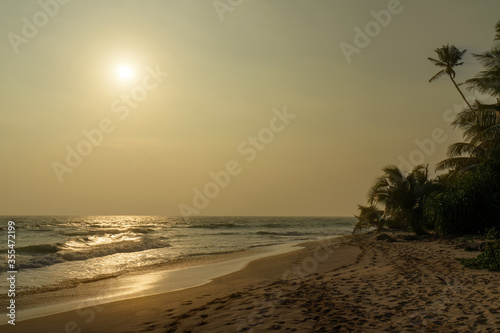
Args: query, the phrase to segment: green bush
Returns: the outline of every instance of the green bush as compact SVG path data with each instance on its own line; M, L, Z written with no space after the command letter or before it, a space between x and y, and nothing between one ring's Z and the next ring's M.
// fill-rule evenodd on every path
M500 271L500 241L496 239L496 241L488 243L485 250L475 258L462 258L456 259L465 266L470 268L479 269L487 269L491 271Z
M462 175L442 192L434 193L426 199L425 206L425 216L428 222L432 224L437 232L441 235L466 234L475 234L484 232L487 228L500 227L500 181L498 163L486 163Z
M500 239L500 232L496 227L492 227L494 228L488 229L486 230L485 239L495 240Z

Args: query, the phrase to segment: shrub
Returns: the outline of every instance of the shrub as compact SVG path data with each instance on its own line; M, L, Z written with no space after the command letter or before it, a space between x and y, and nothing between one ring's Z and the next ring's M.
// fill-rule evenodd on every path
M436 230L440 235L461 234L471 234L484 232L487 228L500 227L500 184L499 169L496 164L486 163L473 170L463 174L443 191L432 195L426 199L425 208L425 216L427 220L433 224Z
M485 250L475 258L462 258L456 259L466 267L477 269L487 269L491 271L500 271L500 241L496 239L496 241L488 243Z

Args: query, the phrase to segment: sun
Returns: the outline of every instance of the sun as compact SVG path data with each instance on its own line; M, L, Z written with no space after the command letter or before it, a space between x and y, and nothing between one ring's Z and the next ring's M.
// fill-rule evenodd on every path
M116 65L115 72L117 79L123 82L127 82L131 81L134 77L135 73L134 69L132 65L128 63L121 63Z

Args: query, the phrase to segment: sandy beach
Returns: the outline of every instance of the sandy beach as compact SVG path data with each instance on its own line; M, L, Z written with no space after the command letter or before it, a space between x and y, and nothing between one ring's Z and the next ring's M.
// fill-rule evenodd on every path
M450 240L439 240L429 236L416 238L407 234L389 234L386 240L376 233L339 237L324 241L301 244L305 249L253 261L240 271L220 277L205 285L173 292L100 305L20 322L15 326L7 325L0 327L1 332L236 332L438 332L496 332L500 326L500 290L498 273L465 269L454 258L475 256L478 252L466 252Z
M0 101L0 166L0 333L148 333L299 332L500 332L500 0L476 1L359 0L355 1L268 0L264 1L232 0L137 1L0 0L0 31L4 37L0 57L2 97Z

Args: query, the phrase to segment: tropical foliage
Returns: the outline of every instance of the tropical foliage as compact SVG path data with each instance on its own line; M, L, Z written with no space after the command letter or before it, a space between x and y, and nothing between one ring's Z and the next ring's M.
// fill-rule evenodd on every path
M360 226L369 225L366 221L378 221L379 226L381 221L388 221L393 220L413 231L418 234L425 234L423 219L424 210L423 205L425 198L437 187L434 182L429 180L428 168L423 166L417 166L408 175L395 166L388 166L383 169L384 174L376 179L376 181L369 191L368 198L369 207L359 206L361 213L358 218ZM384 207L384 211L376 209L379 205Z
M474 107L464 110L458 114L452 125L457 128L463 131L464 142L456 143L450 146L447 153L448 158L437 164L436 169L440 171L447 170L452 170L457 173L477 167L482 162L489 157L496 149L500 141L500 104L492 104L488 105L477 102Z
M492 271L500 271L500 240L496 240L496 241L488 243L485 250L475 258L461 258L457 260L463 264L463 265L470 268L481 269L486 269Z
M467 108L458 114L452 125L463 132L464 141L450 145L447 153L448 158L437 164L436 169L440 171L448 171L449 184L443 191L432 196L426 203L426 218L433 223L436 230L440 235L483 232L487 228L500 226L500 105L498 97L500 93L500 50L497 46L492 49L481 54L474 54L474 56L484 68L475 78L465 81L470 89L475 89L482 93L488 93L493 97L497 97L497 103L491 104L484 104L477 101L473 107ZM496 33L495 40L500 40L500 21L496 26Z
M436 231L441 235L475 233L481 232L488 228L500 226L500 158L497 162L493 158L486 160L477 166L474 171L466 172L449 184L443 191L439 191L427 198L425 205L425 216L427 220L432 222Z
M488 104L477 101L471 105L466 99L455 79L455 68L463 64L462 58L466 51L447 44L435 50L438 58L427 58L441 70L429 80L431 82L445 75L449 77L457 90L468 106L457 115L452 125L463 133L463 142L454 143L448 149L446 159L437 164L436 171L441 172L435 179L430 179L427 167L421 165L412 170L400 170L394 166L384 167L382 176L378 177L368 193L368 206L358 206L360 212L355 232L372 228L379 230L399 224L418 234L434 232L440 235L473 234L482 233L489 228L500 228L500 21L495 28L495 40L497 44L492 48L482 53L473 55L484 68L473 78L465 81L465 87L489 95L498 102ZM487 252L469 264L492 269L500 269L500 244L496 242L489 246Z
M498 44L491 49L480 54L474 54L474 56L479 62L483 66L483 70L474 78L466 81L469 89L475 89L482 93L489 94L496 97L500 96L500 48ZM500 22L498 22L495 28L496 32L494 40L496 41L500 41Z
M383 230L387 222L384 217L384 212L376 207L372 205L373 206L366 206L358 205L358 210L360 211L359 215L354 216L359 220L355 227L353 233L357 233L358 232L375 228L377 232Z

